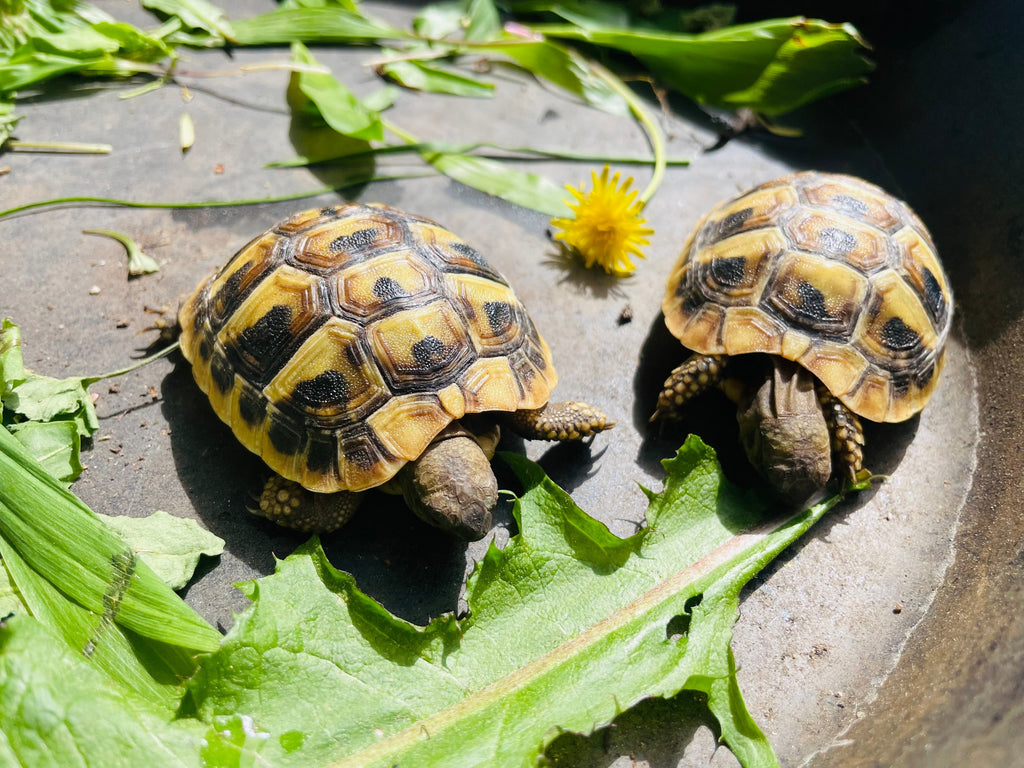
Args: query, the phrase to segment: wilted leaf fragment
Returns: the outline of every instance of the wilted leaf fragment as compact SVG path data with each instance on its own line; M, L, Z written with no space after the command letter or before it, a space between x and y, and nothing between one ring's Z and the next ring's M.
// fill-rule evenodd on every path
M11 432L29 451L48 473L64 484L70 483L80 475L83 469L80 459L80 437L77 426L73 421L61 421L41 422L29 421L24 423L8 425Z
M225 541L204 529L194 520L176 517L163 511L157 511L144 518L121 516L96 515L105 523L146 563L163 582L175 590L182 589L191 578L201 555L216 556L223 552Z
M527 490L514 509L522 532L502 551L492 546L467 585L470 616L456 625L449 616L421 628L396 619L358 590L351 576L332 569L315 540L280 563L276 574L247 585L254 605L239 617L220 651L209 657L190 685L202 718L244 712L271 735L261 756L274 765L390 766L394 765L519 767L533 764L547 741L562 729L587 733L610 722L620 711L649 696L671 696L684 689L702 690L721 726L722 737L747 767L777 765L769 745L746 711L737 687L729 645L742 585L825 512L829 502L791 520L754 529L763 507L726 484L711 450L693 437L670 462L664 491L650 495L647 529L621 540L583 512L534 465L519 457L509 459ZM302 748L291 753L283 747L285 734L304 734ZM673 618L688 614L689 628L676 638Z
M122 233L106 229L83 230L83 234L89 234L107 237L116 240L125 248L128 259L128 274L133 277L158 272L160 267L154 258L144 253L133 239Z
M396 59L380 65L380 71L396 82L409 89L469 97L486 98L494 95L494 85L462 74L453 68L412 59Z
M191 117L187 112L183 112L179 117L179 145L183 154L188 152L194 144L195 140L195 128L194 123Z

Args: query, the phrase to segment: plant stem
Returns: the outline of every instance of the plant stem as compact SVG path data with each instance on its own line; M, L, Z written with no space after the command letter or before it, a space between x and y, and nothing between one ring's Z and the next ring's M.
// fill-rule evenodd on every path
M641 99L618 77L597 62L590 61L589 65L594 73L601 78L626 101L630 109L647 134L654 157L654 170L647 186L639 196L639 201L646 204L660 185L666 168L666 152L664 138L660 129L648 113Z
M112 145L97 143L59 142L33 142L10 139L3 144L4 149L14 151L37 152L69 153L80 154L108 154L113 150Z

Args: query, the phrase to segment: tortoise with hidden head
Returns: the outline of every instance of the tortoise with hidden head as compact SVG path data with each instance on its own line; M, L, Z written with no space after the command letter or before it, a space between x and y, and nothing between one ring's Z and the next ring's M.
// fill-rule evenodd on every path
M653 420L677 417L683 405L712 385L719 385L737 404L741 439L749 459L783 500L797 504L825 485L833 473L832 454L850 482L868 474L862 468L863 433L858 416L877 422L901 422L920 411L936 387L952 316L952 296L930 235L913 210L878 187L851 176L804 171L775 179L714 208L696 227L668 279L663 310L667 327L694 355L671 373L660 394Z
M202 283L180 308L181 348L215 411L245 447L262 457L277 476L269 478L260 498L259 513L285 526L324 533L342 525L354 511L366 489L376 487L403 494L410 507L426 521L467 539L480 538L489 530L498 487L489 463L498 439L498 420L526 438L576 441L613 426L599 410L580 402L548 403L557 378L548 347L506 281L472 247L435 222L382 205L348 204L297 213L251 241L217 274Z

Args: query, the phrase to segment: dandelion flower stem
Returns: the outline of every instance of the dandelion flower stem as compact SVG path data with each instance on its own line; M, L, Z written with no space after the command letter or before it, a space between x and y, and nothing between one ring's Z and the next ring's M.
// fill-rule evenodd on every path
M632 112L647 134L654 157L654 171L647 186L638 197L639 202L646 203L653 195L660 185L667 165L665 142L661 130L648 113L641 99L619 78L599 63L591 61L590 66L593 72L602 79L617 93L623 97Z

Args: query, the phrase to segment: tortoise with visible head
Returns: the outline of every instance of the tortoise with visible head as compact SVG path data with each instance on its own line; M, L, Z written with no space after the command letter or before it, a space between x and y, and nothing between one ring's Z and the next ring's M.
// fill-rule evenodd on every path
M826 484L832 474L832 454L852 482L866 474L862 468L863 433L858 416L877 422L900 422L922 409L937 384L952 316L952 295L928 230L908 206L876 186L851 176L805 171L775 179L714 208L694 229L668 280L663 309L667 327L694 355L673 371L663 388L652 420L677 417L681 406L712 385L719 385L737 404L741 439L749 459L784 500L796 504Z
M369 487L403 493L410 507L426 521L469 540L487 533L498 490L489 463L498 439L498 420L529 439L578 440L612 426L601 412L581 402L548 403L557 379L549 349L509 285L472 247L435 222L382 205L349 204L301 212L280 223L245 245L219 273L204 281L180 308L181 348L215 411L245 447L259 455L277 475L266 482L258 512L284 526L325 533L346 522Z

